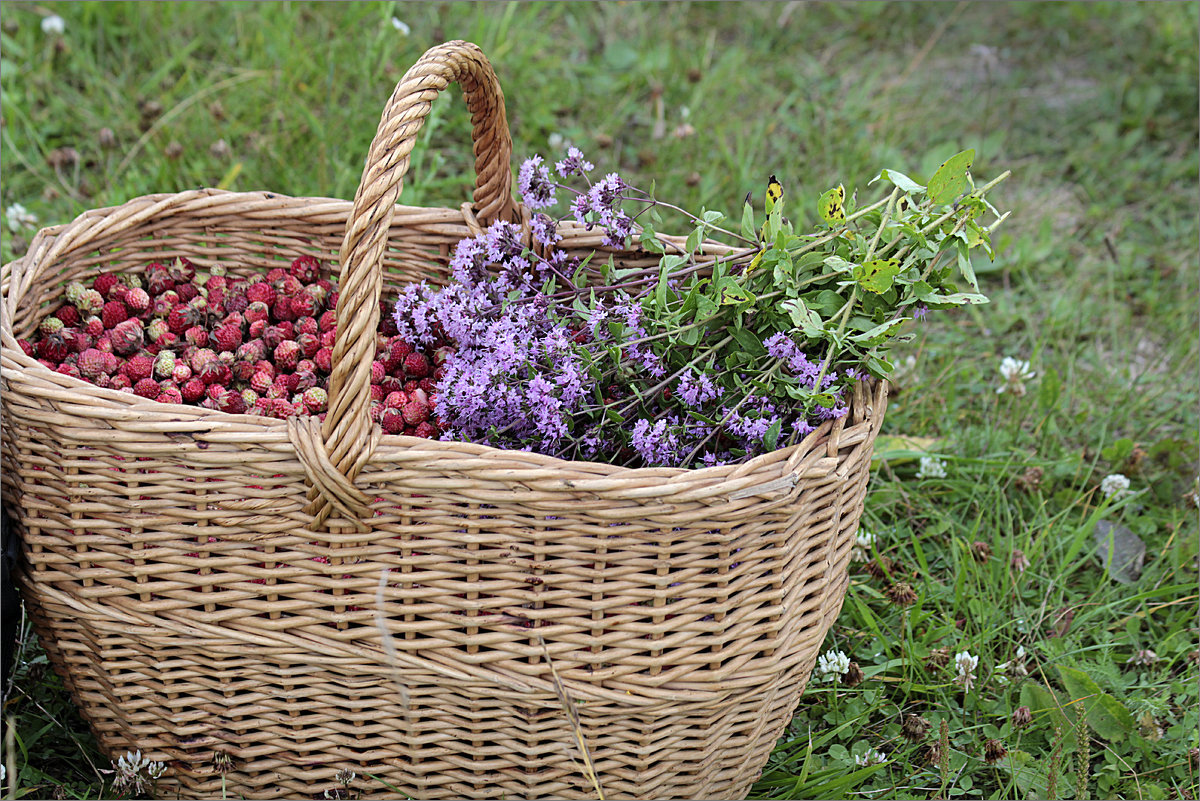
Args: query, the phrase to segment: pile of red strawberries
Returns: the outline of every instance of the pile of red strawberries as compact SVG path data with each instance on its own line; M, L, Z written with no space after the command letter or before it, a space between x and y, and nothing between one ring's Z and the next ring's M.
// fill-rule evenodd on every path
M201 280L192 262L180 257L171 264L151 263L143 273L100 273L89 288L79 281L67 286L65 302L41 323L33 341L18 340L24 352L54 371L160 402L193 404L234 414L248 413L278 418L307 414L324 417L336 327L337 290L312 256L300 256L290 266L247 278L230 276L217 265ZM395 324L383 301L372 374L371 416L388 433L434 438L442 432L433 414L439 368L454 349L444 344L433 351L433 359L396 335Z

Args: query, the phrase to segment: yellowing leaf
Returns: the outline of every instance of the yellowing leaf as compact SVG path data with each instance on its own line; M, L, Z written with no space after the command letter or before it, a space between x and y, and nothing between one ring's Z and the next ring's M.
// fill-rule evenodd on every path
M967 190L970 186L967 176L969 170L973 163L975 152L972 148L952 156L943 163L929 180L927 190L928 196L934 204L944 204L952 201Z
M855 279L863 289L876 294L881 294L891 288L900 270L900 261L895 258L873 260L860 265L856 265L852 274Z
M776 176L772 174L769 179L766 194L766 201L765 206L767 213L770 213L776 203L780 201L785 193L782 184L777 180Z
M831 225L838 223L845 220L845 212L844 208L845 194L844 187L840 184L835 188L831 189L822 194L818 201L818 212L823 221Z

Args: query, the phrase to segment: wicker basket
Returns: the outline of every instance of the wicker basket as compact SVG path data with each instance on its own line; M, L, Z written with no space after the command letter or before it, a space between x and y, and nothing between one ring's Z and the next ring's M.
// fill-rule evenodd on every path
M431 50L405 75L386 107L355 201L204 190L142 197L39 232L25 257L2 267L3 491L24 543L20 586L44 648L106 752L134 750L169 764L158 793L172 797L321 797L345 768L358 774L350 789L364 797L594 797L576 734L581 732L606 798L744 798L793 711L847 587L847 562L862 508L872 447L885 408L886 384L859 385L846 418L825 423L800 443L742 464L701 469L632 469L464 444L382 435L367 411L380 296L414 280L444 281L453 244L497 218L529 220L511 197L511 146L501 91L489 64L475 45L454 41ZM303 253L340 265L339 327L328 417L278 420L154 402L56 373L24 355L15 339L30 334L72 281L105 268L129 271L179 255L243 275L285 263ZM477 179L474 205L448 209L395 206L414 143L433 98L452 82L460 83L473 116ZM561 247L574 254L600 247L600 234L564 223ZM612 251L618 265L654 265L653 253Z

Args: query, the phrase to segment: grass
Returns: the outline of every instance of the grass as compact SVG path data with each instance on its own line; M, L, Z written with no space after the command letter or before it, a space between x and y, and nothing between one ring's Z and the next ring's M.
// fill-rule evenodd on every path
M480 43L501 76L517 155L548 151L548 140L574 142L604 170L615 170L683 207L734 210L774 172L797 198L842 182L865 198L879 193L866 183L884 166L924 179L952 152L976 147L976 177L1014 170L993 201L1014 213L1002 230L998 259L975 266L991 304L922 322L909 352L916 358L891 402L862 526L876 535L871 573L858 564L842 613L823 648L846 652L865 676L855 687L815 677L754 791L754 797L1195 798L1197 733L1197 516L1183 496L1196 490L1198 409L1197 274L1197 6L1177 3L634 4L9 3L4 4L0 207L22 204L46 226L138 195L204 186L352 197L384 101L406 67L433 43L458 37ZM102 757L26 628L6 714L13 723L18 795L96 798L111 792ZM402 203L457 206L472 185L467 115L458 97L439 100L413 159ZM1124 524L1146 543L1145 569L1132 584L1115 581L1092 551L1099 521ZM1029 360L1036 374L1023 397L997 393L999 361L1007 354ZM921 455L886 436L925 437L947 468L945 478L919 478ZM1097 489L1110 472L1128 475L1134 495L1113 503ZM970 691L955 683L954 655L965 651L979 658ZM32 227L0 236L4 262L25 251ZM892 602L887 588L903 580L917 593L910 607ZM43 34L38 21L50 12L66 20L62 39ZM928 733L910 740L901 731L907 714L929 721ZM999 740L1008 755L989 764L983 746ZM1011 720L1018 707L1030 708L1033 722L1020 729ZM1129 661L1148 648L1158 661L1140 668ZM868 747L887 761L859 767ZM412 28L406 37L389 23L395 13ZM1030 562L1024 573L1011 566L1018 549Z

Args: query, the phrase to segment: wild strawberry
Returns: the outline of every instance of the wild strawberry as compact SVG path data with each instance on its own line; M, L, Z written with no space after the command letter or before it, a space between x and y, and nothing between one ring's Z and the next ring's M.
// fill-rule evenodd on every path
M197 347L207 347L209 339L209 333L203 326L195 325L185 330L183 335L184 341Z
M281 295L289 297L299 294L303 291L304 285L299 279L289 274L286 274L273 282L275 288L277 293L277 297Z
M274 349L273 355L273 359L278 369L285 371L291 371L295 369L300 357L300 347L298 343L293 340L285 339Z
M336 330L336 326L337 320L335 311L331 310L323 312L318 320L318 325L321 333Z
M320 349L321 345L319 339L314 334L304 333L300 333L296 339L301 351L306 358L313 358Z
M265 359L258 360L255 364L256 372L266 372L270 377L273 382L277 372L273 363Z
M243 316L245 320L251 323L261 320L268 320L270 315L270 309L267 304L261 301L255 301L247 306Z
M109 363L108 359L116 360L112 354L107 354L95 348L89 348L80 353L77 362L80 372L85 377L91 379L108 373L106 367Z
M234 361L230 367L233 382L240 384L245 384L251 379L255 371L252 363L243 361Z
M155 318L145 325L145 335L147 340L151 342L158 342L160 338L163 334L169 333L169 328L167 322L160 318Z
M319 283L314 283L304 286L302 292L312 298L315 308L319 311L324 309L325 305L325 301L330 291L326 289Z
M214 347L218 352L235 351L242 343L242 332L240 327L229 325L225 325L218 328L212 333L211 338Z
M102 374L92 381L96 386L118 390L132 392L132 384L127 377L119 373L111 376Z
M230 326L242 330L245 325L245 318L241 313L231 312L222 316L217 327L221 327Z
M119 355L130 355L143 347L145 343L143 323L134 317L119 323L111 330L110 335L113 351Z
M336 329L332 330L326 331L320 334L320 339L322 347L327 347L331 349L335 346L336 342L337 333Z
M119 274L108 272L110 273L102 273L93 280L92 288L101 294L101 296L106 298L114 287L119 283L120 279Z
M231 414L242 414L246 412L247 408L246 402L241 393L233 391L224 391L217 399L218 408L222 411Z
M438 428L429 422L423 422L416 427L411 436L421 438L434 439L440 435Z
M331 372L332 364L332 349L329 347L321 347L313 357L314 363L318 371L327 374Z
M125 305L133 312L138 313L145 311L150 307L150 297L146 290L139 288L130 288L125 294L124 301Z
M370 402L369 411L370 417L373 423L381 424L383 412L385 408L383 404L377 400L373 400Z
M265 357L266 353L266 349L264 343L259 339L252 339L239 345L236 350L235 357L237 360L251 363L252 365Z
M270 283L262 282L249 284L245 292L245 297L250 304L261 303L269 308L274 305L276 298L276 293L274 288Z
M25 339L19 339L18 343L25 355L33 359L35 353L35 349L32 343Z
M55 367L55 371L59 373L77 378L82 378L81 372L76 363L64 362Z
M184 400L189 403L195 403L205 396L207 386L199 377L193 377L185 382L180 389Z
M39 332L42 336L47 336L53 334L60 334L66 327L62 320L56 317L48 317L41 321L38 328Z
M394 376L385 376L384 380L379 384L385 396L391 392L402 391L407 391L403 380Z
M421 379L418 385L421 390L427 393L435 391L436 386L433 378L428 378Z
M371 384L378 384L382 382L387 373L384 363L377 360L372 362L371 369Z
M146 288L149 295L157 297L175 289L175 283L165 269L148 271L146 279Z
M226 276L211 274L205 281L203 285L208 293L218 290L223 291L227 289L229 282Z
M140 354L136 354L123 363L119 369L120 373L126 376L134 384L143 379L152 377L154 370L155 361L147 356Z
M276 267L268 271L265 278L267 282L274 284L281 280L290 273L287 270L281 267Z
M280 322L293 320L295 317L291 307L290 300L286 297L279 297L271 307L272 319Z
M381 405L388 393L385 390L380 384L371 384L370 389L372 402L379 402Z
M74 353L80 353L84 350L90 348L94 345L95 338L85 332L78 329L70 328L72 329L64 329L69 350Z
M243 292L230 290L225 291L224 304L226 312L235 312L244 313L249 306L249 302Z
M105 305L104 297L95 289L84 290L80 297L76 305L80 312L81 316L86 317L99 314Z
M224 394L228 393L230 390L224 385L216 383L212 383L207 385L205 393L206 398L213 401L217 401ZM215 406L210 408L216 408Z
M186 283L191 282L195 279L196 273L196 269L190 260L185 257L177 257L169 267L169 272L172 278L177 283Z
M382 414L380 423L385 432L389 434L402 434L405 427L405 421L402 411L388 408L384 408Z
M65 326L70 327L78 326L81 321L81 316L77 308L72 305L62 305L55 311L54 316L61 320Z
M248 336L252 339L259 339L270 323L266 320L256 320L249 323L247 330Z
M290 321L282 321L277 324L277 326L285 339L295 339L295 331L293 323Z
M430 411L429 406L425 403L416 399L410 399L408 403L401 409L406 423L411 426L415 426L429 419Z
M456 352L455 348L451 346L440 346L434 352L434 365L439 367L444 364L446 360Z
M313 297L302 291L294 295L288 296L289 308L293 319L298 319L306 317L310 317L317 311L317 307Z
M289 381L289 389L294 392L302 393L318 385L318 381L316 376L312 371L297 370L294 374L296 379L295 386L291 386Z
M134 394L152 400L156 400L161 393L161 388L157 381L149 377L138 380L133 386Z
M290 274L305 284L314 282L320 278L320 265L316 258L310 255L302 255L291 262L290 270Z
M39 357L51 363L52 370L61 362L66 359L70 352L70 348L68 344L68 336L65 332L70 329L60 328L48 334L44 334L36 346L36 352ZM57 318L50 318L56 321L61 325Z
M256 405L259 399L259 393L252 389L246 388L241 391L241 395L246 405L248 410Z
M255 391L264 396L273 384L273 377L265 371L256 371L252 376L250 380L250 387Z
M404 369L406 374L411 378L420 379L429 375L430 371L430 366L427 358L421 353L414 352L409 354L404 361Z
M194 373L199 374L206 364L217 359L217 354L212 350L208 348L199 348L190 356L189 363Z
M176 358L174 352L169 350L164 350L158 354L153 363L153 375L156 379L163 380L172 379L176 363Z
M160 335L158 339L153 344L160 349L175 349L178 345L180 340L178 336L168 330Z
M294 373L284 373L277 377L277 385L281 385L286 389L289 394L294 394L300 387L301 377Z
M104 352L111 354L113 353L113 349L109 332L106 332L99 337L97 337L93 347Z
M191 367L181 359L177 358L175 361L175 365L170 378L175 382L181 386L193 377L193 373Z
M330 292L326 300L326 305L328 309L335 310L341 294L335 290Z
M72 281L67 285L65 292L65 297L68 303L74 305L78 304L79 299L86 288L82 282L78 281Z
M196 374L207 384L212 385L228 386L232 377L232 372L230 367L226 363L219 359L213 359L206 362Z
M162 388L157 400L163 403L183 403L182 393L179 387L172 386Z
M273 384L266 394L268 398L275 399L286 399L287 393L287 388L278 384Z
M388 394L384 400L384 406L391 408L402 409L408 403L409 399L407 395L402 391L396 391Z
M170 310L166 318L169 330L178 335L182 335L190 328L197 326L203 327L207 317L206 308L188 303L180 303Z
M188 283L178 283L177 281L175 288L181 302L185 303L189 302L198 297L201 297L199 290L194 284Z
M322 411L326 411L328 398L326 390L315 386L305 390L302 394L302 399L309 414L317 414Z
M301 334L310 334L319 337L320 331L319 325L316 319L311 316L306 316L298 319L295 323L295 330L298 337Z
M103 307L100 315L103 324L106 329L113 329L120 323L126 321L130 316L128 310L124 304L117 300L109 300Z

